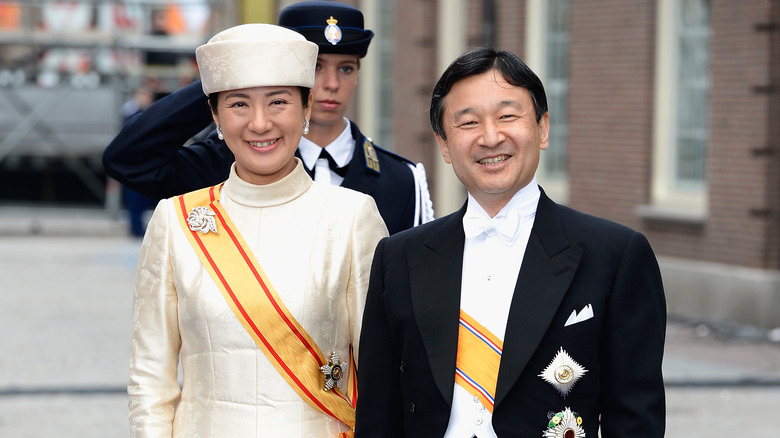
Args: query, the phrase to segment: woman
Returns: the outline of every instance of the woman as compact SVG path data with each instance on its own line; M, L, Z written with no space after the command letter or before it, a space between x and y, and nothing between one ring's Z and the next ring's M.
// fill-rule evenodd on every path
M213 437L236 436L333 437L350 433L354 423L354 364L358 354L357 344L373 249L387 231L371 197L351 190L313 182L293 153L308 125L317 46L291 30L267 24L246 24L223 31L196 50L203 87L219 131L236 158L228 179L219 185L160 201L149 224L140 256L135 291L129 392L130 422L135 437L165 437L188 436ZM182 370L182 385L178 384L179 357Z

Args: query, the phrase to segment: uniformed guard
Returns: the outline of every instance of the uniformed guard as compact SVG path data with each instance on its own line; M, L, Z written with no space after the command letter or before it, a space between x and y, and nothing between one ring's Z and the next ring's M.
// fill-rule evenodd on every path
M361 132L355 123L345 117L356 85L361 58L365 56L374 33L365 28L362 11L348 5L330 1L308 1L293 4L281 11L279 25L293 29L318 46L318 51L311 120L297 151L312 179L353 189L372 196L391 234L432 220L434 216L424 166L380 148ZM234 157L214 131L204 140L182 147L211 123L210 112L201 91L200 83L196 82L158 101L143 113L129 120L104 152L103 161L107 174L129 187L155 198L164 198L214 184L225 179Z

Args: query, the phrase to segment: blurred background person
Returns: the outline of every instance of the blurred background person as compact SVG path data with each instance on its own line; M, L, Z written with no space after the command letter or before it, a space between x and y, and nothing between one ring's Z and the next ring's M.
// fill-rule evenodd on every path
M122 198L124 206L128 213L130 235L136 237L143 237L146 229L146 221L145 214L155 207L155 200L123 185L122 186ZM119 111L124 122L147 109L155 100L155 94L150 87L139 87L133 93L131 99L124 103Z

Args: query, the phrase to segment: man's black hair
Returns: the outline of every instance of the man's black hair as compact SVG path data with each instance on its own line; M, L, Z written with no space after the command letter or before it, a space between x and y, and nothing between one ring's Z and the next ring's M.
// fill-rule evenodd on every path
M481 74L493 70L498 71L506 82L514 86L522 87L528 90L534 103L537 124L548 110L546 96L542 82L534 72L517 56L511 52L489 48L477 48L464 53L451 63L441 76L433 89L430 110L430 118L433 131L442 138L446 139L442 121L446 97L455 83L468 77Z

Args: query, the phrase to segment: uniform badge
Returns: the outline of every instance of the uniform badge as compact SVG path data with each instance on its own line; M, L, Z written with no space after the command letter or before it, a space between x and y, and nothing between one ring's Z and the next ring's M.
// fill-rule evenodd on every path
M379 173L380 171L380 166L378 156L371 142L367 138L363 144L365 158L367 167Z
M206 234L210 231L218 234L217 226L215 218L215 213L207 207L203 206L199 206L192 209L187 218L187 223L191 231L203 233L201 234Z
M330 358L327 364L320 367L325 380L324 389L326 392L335 386L341 389L342 385L342 380L344 371L347 367L347 363L339 363L339 355L334 351L330 354Z
M342 37L342 31L336 23L339 21L330 16L330 18L325 21L329 24L325 28L324 33L326 40L333 45L335 45L341 41Z
M582 426L582 418L576 412L572 412L570 408L566 407L563 411L550 415L548 426L543 433L543 438L584 438L586 434Z
M565 399L568 394L575 383L587 373L587 370L571 358L567 352L561 347L559 351L548 366L542 372L539 376L552 385Z

